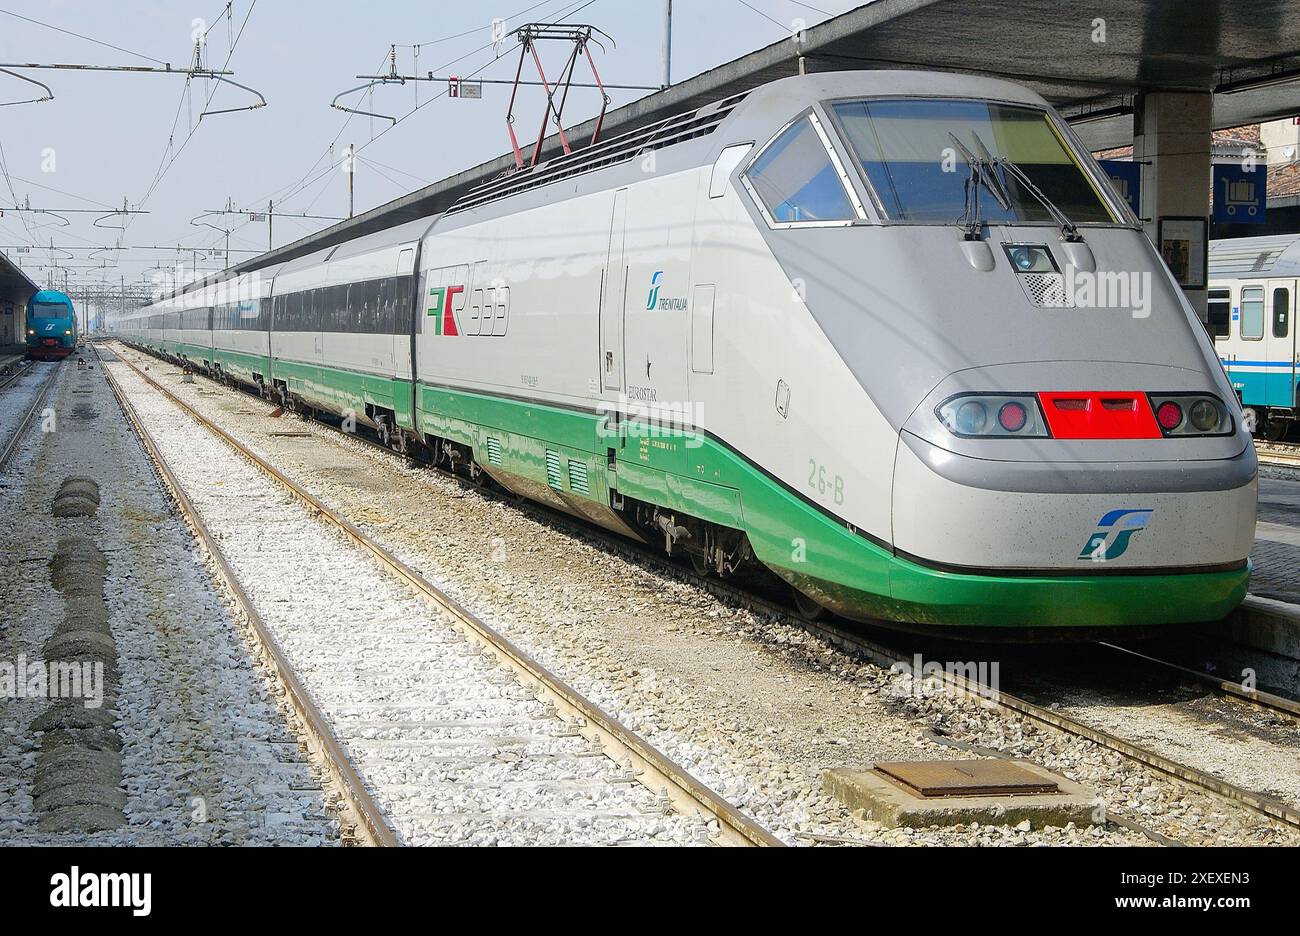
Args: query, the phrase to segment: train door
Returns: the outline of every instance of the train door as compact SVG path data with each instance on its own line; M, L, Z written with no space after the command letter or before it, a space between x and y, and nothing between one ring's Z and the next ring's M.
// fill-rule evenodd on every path
M395 379L393 386L393 404L397 425L414 429L413 404L414 400L412 387L401 382L413 381L414 335L410 279L414 269L415 247L411 246L399 250L394 278L385 282L383 289L384 302L387 306L384 316L393 335L392 358L392 372Z
M1266 404L1271 407L1294 408L1296 401L1296 340L1294 320L1297 284L1295 280L1269 280L1268 284L1267 305L1268 311L1264 337L1267 390Z
M1265 282L1254 281L1240 286L1236 316L1236 342L1232 358L1231 373L1234 386L1238 391L1243 407L1258 408L1267 406L1266 359L1265 334L1268 330L1267 321L1268 288Z
M625 243L628 189L619 189L614 195L606 266L602 292L599 327L601 359L599 365L604 392L622 390L624 363L624 321L626 301L627 269L625 262Z

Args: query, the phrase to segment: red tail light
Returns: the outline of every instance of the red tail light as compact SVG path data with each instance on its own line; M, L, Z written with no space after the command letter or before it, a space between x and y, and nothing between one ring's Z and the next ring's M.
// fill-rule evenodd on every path
M1025 426L1028 416L1026 409L1022 404L1013 401L1005 403L1000 409L998 415L999 422L1003 429L1009 432L1018 432Z
M1160 404L1156 412L1157 421L1164 430L1169 431L1176 429L1182 423L1184 418L1182 408L1176 403L1172 401L1166 401Z

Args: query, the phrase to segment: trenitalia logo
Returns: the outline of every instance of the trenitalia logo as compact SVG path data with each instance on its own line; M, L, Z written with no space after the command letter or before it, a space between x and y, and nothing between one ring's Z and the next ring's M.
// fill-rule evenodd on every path
M645 307L647 311L654 309L658 303L658 299L660 288L660 283L663 273L662 271L655 271L652 276L650 282L651 287Z
M661 311L685 311L687 307L687 300L683 297L670 297L660 298L660 290L663 271L655 271L650 280L650 289L647 299L646 310L651 311L657 309Z
M1120 509L1110 511L1101 518L1097 525L1099 529L1091 535L1084 545L1078 558L1101 562L1116 559L1125 553L1134 534L1146 528L1153 514L1154 509Z

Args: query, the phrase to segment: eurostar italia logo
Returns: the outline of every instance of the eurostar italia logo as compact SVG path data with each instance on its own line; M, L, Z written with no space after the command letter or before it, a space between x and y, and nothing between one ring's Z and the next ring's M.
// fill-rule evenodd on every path
M434 331L435 335L459 336L454 312L455 296L464 293L465 287L461 285L431 287L429 291L430 303L427 309L427 317L434 317Z
M1133 536L1147 527L1153 513L1153 509L1119 509L1108 512L1098 521L1098 530L1091 535L1085 543L1078 558L1101 562L1116 559L1125 553Z

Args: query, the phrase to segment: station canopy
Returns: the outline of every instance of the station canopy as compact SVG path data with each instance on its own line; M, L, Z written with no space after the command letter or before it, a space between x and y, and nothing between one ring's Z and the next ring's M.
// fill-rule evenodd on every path
M1213 126L1220 129L1300 114L1300 5L1291 0L1091 0L1083 5L1054 0L877 0L807 29L799 42L792 36L607 113L603 137L624 132L797 73L801 54L807 71L895 68L939 69L1005 78L1031 87L1063 111L1094 151L1131 143L1135 97L1148 90L1214 92ZM251 270L446 209L470 189L514 167L512 155L506 154L251 260L236 269ZM590 121L571 130L570 140L591 138ZM558 152L559 140L551 137L545 152Z
M39 287L11 260L4 253L0 251L0 307L10 302L15 306L21 306L34 294L39 291Z

